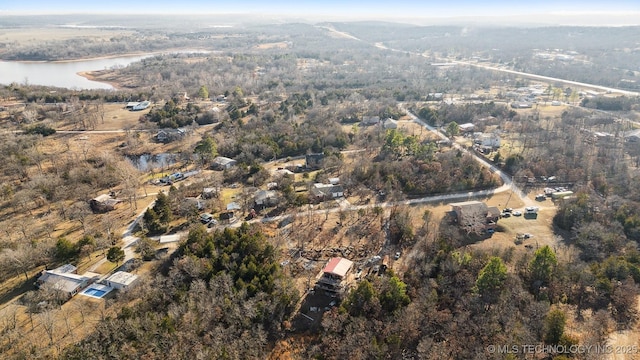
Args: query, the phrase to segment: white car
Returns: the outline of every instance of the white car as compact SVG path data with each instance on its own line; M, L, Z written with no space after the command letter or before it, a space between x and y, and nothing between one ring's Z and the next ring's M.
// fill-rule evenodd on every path
M513 212L513 216L521 216L522 214L522 212L521 211L517 211L517 210Z

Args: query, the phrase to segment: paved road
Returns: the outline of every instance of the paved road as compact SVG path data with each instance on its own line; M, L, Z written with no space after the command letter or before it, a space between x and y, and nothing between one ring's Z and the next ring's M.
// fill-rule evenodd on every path
M141 220L144 214L147 210L155 205L155 201L153 201L143 209L140 212L132 222L123 233L122 238L122 248L125 253L125 257L123 263L135 257L135 247L136 243L139 238L133 235L133 231L136 227L137 223ZM94 272L103 264L109 260L105 257L99 261L87 270L91 272ZM153 196L157 194L147 194L150 196Z
M602 90L607 92L618 93L631 96L639 96L640 93L632 91L625 90L598 85L580 82L545 76L529 73L512 70L488 65L463 61L451 61L454 63L472 66L489 70L513 74L534 79L540 80L557 82L572 85L599 90Z
M464 65L472 66L489 70L503 72L539 80L550 81L587 88L622 94L632 96L640 96L640 93L632 91L625 90L592 84L541 75L517 71L479 63L455 60L442 59L445 62L449 62ZM386 47L383 43L372 43L371 45L379 49L426 57L424 54ZM363 41L363 40L345 32L339 31L330 27L320 27L343 37L359 41Z
M435 127L431 126L420 119L414 114L405 108L401 102L398 107L405 112L417 123L426 128L430 131L435 134L443 140L450 141L453 147L461 151L470 155L483 166L488 168L493 173L497 174L503 182L503 185L495 189L491 190L493 194L503 192L510 190L518 196L525 204L525 206L537 206L512 180L511 176L507 174L495 166L473 152L469 151L455 142L439 131ZM480 190L475 192L471 192L469 197L488 196Z

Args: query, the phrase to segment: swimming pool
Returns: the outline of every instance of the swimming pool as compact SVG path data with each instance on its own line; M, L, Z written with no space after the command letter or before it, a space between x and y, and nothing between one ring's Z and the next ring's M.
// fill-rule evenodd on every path
M87 296L97 298L102 298L111 291L113 290L112 288L104 285L98 284L93 284L81 292L81 294Z
M107 291L95 289L94 288L90 288L85 291L86 294L97 297L101 297L105 295Z

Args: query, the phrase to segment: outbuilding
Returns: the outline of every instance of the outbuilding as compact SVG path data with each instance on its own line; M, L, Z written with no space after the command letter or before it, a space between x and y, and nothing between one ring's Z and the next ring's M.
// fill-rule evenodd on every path
M138 279L138 275L137 275L123 271L117 271L117 272L108 277L105 281L106 285L115 289L122 290L129 288L135 284Z

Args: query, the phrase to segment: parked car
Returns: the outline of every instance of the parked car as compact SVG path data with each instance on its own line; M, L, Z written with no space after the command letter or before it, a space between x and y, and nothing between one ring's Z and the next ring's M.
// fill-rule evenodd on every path
M513 216L521 216L522 214L522 212L521 211L517 211L517 210L513 212Z
M503 218L507 218L511 216L511 213L509 212L504 212L504 211L499 215Z
M394 256L394 259L397 260L398 260L401 255L401 254L400 252L396 252Z
M505 213L511 213L513 210L513 208L506 208L502 211Z
M216 226L218 223L219 222L215 219L211 219L207 224L207 227L211 228L212 227Z

